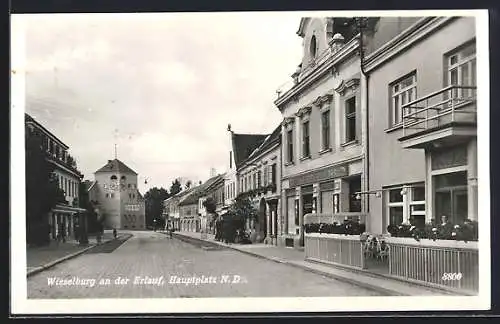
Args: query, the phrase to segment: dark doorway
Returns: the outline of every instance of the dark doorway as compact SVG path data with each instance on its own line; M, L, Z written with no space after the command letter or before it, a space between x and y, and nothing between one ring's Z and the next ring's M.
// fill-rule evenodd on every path
M349 184L349 212L361 212L361 200L356 198L356 192L360 192L361 190L361 176L359 175L347 179L347 180Z
M305 215L313 212L313 195L311 194L307 194L302 196L303 204L303 215Z
M266 207L266 202L264 198L263 197L260 201L259 216L258 226L258 230L260 235L260 241L264 240L267 234L267 226Z

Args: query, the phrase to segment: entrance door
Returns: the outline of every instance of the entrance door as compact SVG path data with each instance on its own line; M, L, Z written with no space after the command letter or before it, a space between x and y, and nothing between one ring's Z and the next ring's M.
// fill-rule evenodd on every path
M313 212L313 195L311 194L307 194L302 196L303 202L303 215L305 215Z
M264 198L262 198L260 202L259 214L258 231L259 231L261 236L261 240L263 240L267 235L267 224L266 207L266 202Z
M436 214L434 215L436 222L440 222L442 216L448 216L449 220L454 224L461 223L468 218L468 202L467 183L466 172L458 172L449 174L439 175L434 177L435 183L435 198Z

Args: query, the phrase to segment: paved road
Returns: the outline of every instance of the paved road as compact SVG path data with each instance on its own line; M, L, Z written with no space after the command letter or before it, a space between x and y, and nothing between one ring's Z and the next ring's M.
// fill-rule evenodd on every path
M207 250L176 239L170 239L163 233L145 232L133 232L133 237L121 244L110 243L28 278L28 298L111 298L226 297L291 297L340 296L373 296L378 294L372 291L286 265L254 257L229 249Z

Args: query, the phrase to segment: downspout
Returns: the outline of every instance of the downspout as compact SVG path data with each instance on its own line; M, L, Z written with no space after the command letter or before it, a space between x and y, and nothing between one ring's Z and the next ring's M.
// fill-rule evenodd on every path
M364 162L365 182L365 186L364 191L370 191L369 181L370 177L369 173L369 155L369 104L369 76L366 72L364 68L364 59L365 53L363 41L363 31L366 26L367 18L360 17L357 22L360 36L359 39L360 66L360 69L364 79L365 99L364 97L365 107L365 142L363 146L364 152ZM368 214L370 210L370 195L365 195L365 212Z

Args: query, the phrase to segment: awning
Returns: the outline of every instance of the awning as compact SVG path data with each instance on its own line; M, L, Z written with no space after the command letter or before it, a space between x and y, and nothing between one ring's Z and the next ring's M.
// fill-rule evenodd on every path
M73 213L86 212L86 209L64 205L57 204L52 210L52 212L65 213Z

